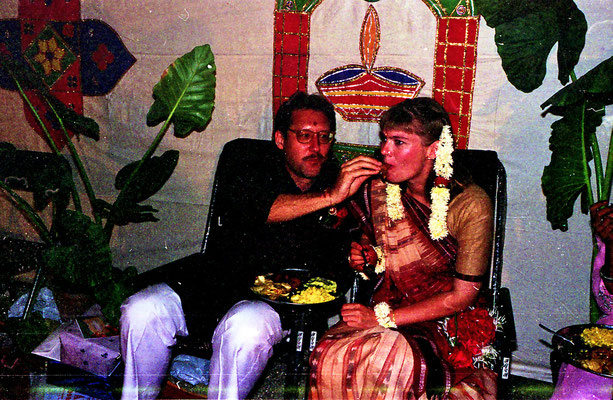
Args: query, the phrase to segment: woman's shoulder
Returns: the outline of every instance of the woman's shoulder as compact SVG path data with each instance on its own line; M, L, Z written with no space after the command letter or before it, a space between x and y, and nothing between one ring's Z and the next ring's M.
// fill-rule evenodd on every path
M450 208L453 206L464 205L472 203L476 205L480 205L487 206L491 207L491 199L489 195L479 186L475 184L470 184L465 186L461 192L451 200L450 204Z
M452 217L461 217L459 216L468 217L476 214L481 215L493 215L493 205L490 197L482 188L475 184L469 184L456 196L452 199L449 205L449 216Z

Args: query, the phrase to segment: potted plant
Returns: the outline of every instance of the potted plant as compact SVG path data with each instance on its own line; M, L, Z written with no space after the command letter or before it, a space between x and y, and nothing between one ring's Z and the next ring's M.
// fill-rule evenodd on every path
M56 288L89 292L101 306L107 321L116 325L119 317L119 305L132 292L126 281L135 271L113 269L110 245L114 226L157 221L154 207L142 203L162 188L172 174L178 162L179 151L169 150L159 155L154 154L172 124L175 137L185 138L195 131L203 131L210 121L214 105L216 68L210 45L201 45L177 59L166 69L153 89L154 102L148 112L146 122L149 127L163 124L142 158L123 167L115 176L115 188L119 191L113 203L97 198L91 181L67 130L98 140L99 127L94 120L80 115L66 107L51 94L39 75L20 62L0 55L0 65L12 78L25 103L40 124L52 152L60 159L65 157L55 144L31 100L31 96L39 96L51 111L55 123L60 126L71 158L87 195L90 211L86 212L80 202L72 175L57 170L48 177L68 176L56 183L57 189L50 196L48 191L34 192L34 204L30 204L15 191L8 182L0 180L0 188L38 232L42 241L46 244L43 254L43 262L39 265L22 321L25 325L31 318L31 303L45 278ZM53 204L51 223L49 227L38 212L49 203ZM4 144L0 149L0 159L16 155L14 147Z

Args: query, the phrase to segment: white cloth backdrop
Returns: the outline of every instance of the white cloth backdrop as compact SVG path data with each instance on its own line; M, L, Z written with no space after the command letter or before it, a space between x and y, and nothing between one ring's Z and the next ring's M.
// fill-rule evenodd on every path
M178 0L120 1L82 0L82 18L100 19L115 29L137 61L109 95L84 98L85 114L96 119L102 129L99 143L83 138L78 144L99 196L114 199L112 184L115 172L129 161L139 159L159 128L146 128L145 116L152 102L151 90L168 64L197 45L209 43L215 55L218 72L215 110L212 121L206 131L181 139L168 135L159 151L172 148L180 150L181 156L176 172L166 186L149 203L160 210L158 223L126 226L116 230L112 243L115 263L120 267L132 265L143 271L198 250L205 225L213 173L221 147L228 140L239 137L269 138L271 133L271 90L273 13L274 1ZM549 351L539 340L550 337L538 327L539 321L555 329L570 324L586 322L588 318L590 243L588 217L579 214L571 219L568 232L553 231L546 220L544 199L540 186L541 171L549 162L548 141L552 117L541 118L540 104L561 87L558 81L555 52L549 57L548 74L542 87L529 94L518 91L507 82L493 40L494 33L482 20L478 44L478 62L469 148L496 150L508 173L508 212L504 258L503 284L511 290L519 343L513 359L512 373L546 380L551 379L549 368ZM435 18L421 0L384 0L376 3L354 0L325 0L315 11L312 18L309 72L309 91L315 91L313 82L327 70L349 63L360 63L359 36L362 20L370 3L378 10L381 23L381 45L375 66L393 66L410 70L426 81L421 95L431 95ZM576 70L578 77L612 54L613 12L607 0L577 0L578 7L586 14L589 27L585 49ZM45 147L24 121L21 102L14 92L0 91L0 140L14 142L19 148L41 150ZM339 118L338 140L375 145L379 139L376 124L346 122ZM12 235L36 239L35 235L4 201L1 205L0 229ZM0 18L17 18L17 0L4 0L0 5ZM610 136L612 122L610 109L601 134L604 140Z

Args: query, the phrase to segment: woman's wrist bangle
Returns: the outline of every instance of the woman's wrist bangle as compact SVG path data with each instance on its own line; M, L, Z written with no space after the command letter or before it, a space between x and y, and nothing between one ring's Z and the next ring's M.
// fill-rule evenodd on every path
M388 304L384 302L380 302L374 306L374 312L378 323L385 328L396 328L397 325L393 317L392 310Z
M613 277L605 275L604 274L602 268L600 271L600 278L605 282L609 283L613 282Z

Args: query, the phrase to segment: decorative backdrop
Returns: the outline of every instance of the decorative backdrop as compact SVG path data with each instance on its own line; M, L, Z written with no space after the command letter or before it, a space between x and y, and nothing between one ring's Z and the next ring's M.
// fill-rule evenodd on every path
M570 219L568 232L551 231L539 180L544 166L549 163L548 139L553 116L542 117L540 105L561 87L554 74L547 75L542 86L528 95L509 85L494 44L494 31L468 12L463 16L437 10L439 3L416 0L381 0L370 4L361 0L323 0L310 15L308 29L302 31L292 62L302 67L288 71L287 78L315 93L317 79L337 67L373 60L373 70L384 65L409 71L424 82L421 95L443 96L447 107L457 104L457 125L470 133L470 148L496 150L507 169L509 200L502 283L511 289L519 343L513 362L512 373L549 380L549 350L540 341L551 337L537 326L540 321L553 328L587 321L590 248L588 217L578 213ZM212 122L205 131L181 140L169 136L161 145L160 152L170 148L180 150L179 164L171 180L149 203L158 210L159 222L118 228L112 241L114 260L121 267L132 265L143 271L199 250L207 213L213 174L222 145L235 137L271 138L273 95L280 99L289 92L273 92L273 75L286 75L276 59L289 50L275 50L277 13L275 1L176 0L122 1L80 0L80 25L96 20L112 28L136 61L108 93L95 95L84 92L83 51L71 50L81 57L80 87L83 114L96 119L101 127L98 143L85 138L75 141L100 196L114 199L113 176L122 165L141 156L158 129L145 126L145 115L152 102L152 89L166 67L175 59L200 44L210 43L217 65L217 90ZM580 76L613 53L613 11L608 0L577 0L577 4L587 17L589 29L584 50L575 72ZM0 140L14 142L17 147L40 150L48 148L24 118L22 101L14 90L1 90L0 95ZM3 0L0 5L2 51L22 53L20 26L19 0ZM378 128L374 123L348 121L338 116L338 141L369 144L378 144ZM380 39L376 58L362 57L360 42L363 21L371 4L378 14ZM35 233L0 198L0 232L35 239ZM444 68L457 72L458 80L455 84L439 78ZM600 136L611 135L611 113L609 109ZM455 36L455 28L440 25L463 21L464 36ZM556 70L557 58L550 54L547 70ZM475 47L479 52L475 62L471 57ZM462 58L461 67L450 62Z

